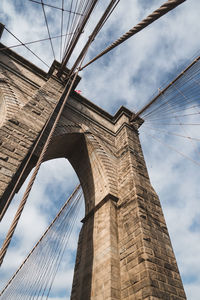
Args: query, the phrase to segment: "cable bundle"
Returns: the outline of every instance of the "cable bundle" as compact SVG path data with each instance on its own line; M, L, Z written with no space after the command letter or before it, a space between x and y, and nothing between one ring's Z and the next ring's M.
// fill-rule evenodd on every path
M50 293L52 286L54 280L69 240L69 238L76 220L80 206L80 200L82 196L82 190L79 185L57 215L51 224L37 243L3 290L0 295L1 300L7 299L14 300L43 299L47 299Z
M175 81L163 92L161 91L154 102L146 109L140 115L146 122L157 123L161 124L162 123L167 125L169 120L176 118L178 116L182 117L190 115L192 109L194 114L198 114L200 106L200 56L193 62L192 66L182 73L180 74L179 78Z
M177 152L186 158L198 165L200 165L199 158L199 144L200 140L198 127L200 124L199 115L200 117L200 56L199 56L164 89L159 91L158 95L153 98L153 99L136 114L140 116L145 120L142 130L154 139L163 144L167 147ZM184 144L183 139L189 141L194 151L188 147L189 145ZM173 138L174 137L182 138L182 142L177 143ZM162 137L165 136L165 140L159 139L158 134ZM190 154L182 153L182 148ZM170 146L169 143L176 144L176 148L174 146ZM149 134L152 130L154 135ZM177 147L178 146L180 150Z

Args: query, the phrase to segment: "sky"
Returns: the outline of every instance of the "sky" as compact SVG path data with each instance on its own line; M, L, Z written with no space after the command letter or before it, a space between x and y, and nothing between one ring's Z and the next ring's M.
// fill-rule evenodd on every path
M112 114L113 114L123 105L134 111L138 111L157 91L176 76L192 59L199 51L199 39L200 25L199 20L200 2L196 0L187 0L184 4L160 19L96 62L80 73L82 79L77 88L82 91L82 95ZM140 128L140 137L152 185L159 195L178 264L188 299L199 300L200 288L200 226L199 183L200 177L199 158L200 152L199 143L181 138L177 136L166 135L158 130L172 131L187 136L199 138L199 131L198 126L177 126L172 129L172 125L151 129L147 123ZM58 209L76 185L78 181L77 176L68 162L63 159L49 161L43 164L34 187L15 234L15 239L9 250L0 274L2 287L48 225ZM164 2L163 1L127 0L121 0L117 7L91 46L84 62L92 58L113 41L136 24ZM1 0L0 13L0 21L23 42L37 40L48 36L40 5L28 1L16 0ZM55 292L50 299L55 300L67 299L62 296L66 288L69 295L73 270L73 262L77 233L80 227L80 221L74 231L69 251L66 254L66 266L63 265L59 278L55 283ZM72 64L108 1L104 1L96 9L80 41L75 50L69 66ZM34 44L29 47L51 66L53 58L50 42L46 42ZM24 185L10 207L0 228L0 236L2 240L7 230L25 186ZM61 14L49 8L47 13L51 35L59 35ZM19 47L14 50L28 59L47 72L47 67L23 47ZM5 30L1 42L9 46L18 44ZM54 40L56 59L60 60L60 40ZM61 6L61 0L51 1L45 3ZM194 123L193 117L187 117L187 123ZM84 209L82 205L79 221L84 215ZM196 161L187 160L186 156ZM198 123L198 115L194 121ZM175 151L181 152L184 156Z

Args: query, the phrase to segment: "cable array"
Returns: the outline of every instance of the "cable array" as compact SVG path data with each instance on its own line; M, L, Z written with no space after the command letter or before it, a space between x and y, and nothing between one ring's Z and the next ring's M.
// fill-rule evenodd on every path
M20 44L21 45L23 46L30 52L39 60L46 66L49 68L51 67L42 59L33 51L27 46L28 45L24 43L14 34L6 27L4 27L6 31L14 37Z
M62 60L61 69L66 66L80 37L81 36L88 21L98 1L99 0L76 0L76 2L72 1L71 0L70 9L71 10L72 10L74 6L74 10L80 13L82 15L72 15L74 16L69 15L68 21L67 23L66 34L69 32L74 32L74 34L67 39L68 38L65 38L63 54Z
M98 1L99 0L69 0L71 1L62 0L62 4L61 7L45 3L43 0L39 1L35 0L28 0L33 3L41 6L48 37L34 41L24 42L17 37L12 31L5 27L5 28L20 44L10 46L5 48L13 48L23 46L42 62L45 66L50 67L43 59L27 46L27 45L45 41L49 40L54 60L56 58L56 53L54 48L53 39L60 38L60 61L62 61L65 67L79 39L82 34L91 14L93 11ZM52 24L50 22L49 16L45 8L46 6L50 9L56 10L61 12L60 20L60 32L55 37L51 33L51 28ZM4 48L1 48L1 52L4 49Z
M200 57L198 57L193 65L185 72L174 82L169 87L166 91L162 92L155 102L152 103L141 115L145 121L145 125L150 125L156 128L160 129L165 126L171 126L169 127L180 126L199 126L200 124L199 118L200 112Z
M136 34L142 30L161 17L178 6L179 5L186 1L187 0L169 0L163 4L160 8L156 9L153 13L148 16L135 26L132 28L111 44L105 49L96 56L81 68L81 70L82 70L98 59L106 54L123 43L134 35Z
M196 57L190 65L184 70L171 82L162 90L159 89L159 93L149 102L133 117L133 121L138 116L142 117L145 122L141 128L141 130L155 140L167 147L177 152L186 158L194 162L195 164L200 165L199 158L200 152L199 147L200 138L199 140L200 112L200 56ZM168 145L170 141L173 145L176 142L173 137L181 138L176 147ZM188 155L183 152L183 148L191 153ZM184 141L190 142L190 144L184 144ZM193 151L188 151L192 146ZM158 137L160 134L160 140ZM180 150L177 149L179 146ZM165 138L163 142L163 137Z
M182 117L189 115L193 113L199 113L200 101L200 57L198 57L193 65L187 71L182 73L181 77L180 77L164 91L159 93L159 95L153 103L143 111L140 115L147 122L152 121L150 122L160 123L160 119L165 120L170 119L173 117L172 113L181 113Z
M82 198L82 190L79 185L74 191L70 197L66 202L50 225L23 262L19 268L12 277L0 294L0 299L2 300L6 299L15 300L48 299L54 280L62 259L75 223L76 221Z

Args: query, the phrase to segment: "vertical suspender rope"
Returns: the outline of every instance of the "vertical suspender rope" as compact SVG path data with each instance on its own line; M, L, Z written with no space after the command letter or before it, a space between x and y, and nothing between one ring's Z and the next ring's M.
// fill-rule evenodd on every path
M67 88L68 90L63 102L54 122L48 137L43 148L36 165L33 173L26 189L23 197L19 206L7 235L1 249L0 254L0 267L2 263L15 230L25 205L31 190L37 174L42 163L45 155L47 151L49 145L52 139L53 135L54 132L60 118L65 105L67 101L71 91L74 83L78 75L78 71L76 71L69 87L69 88L67 83L66 88L63 94L65 93ZM71 78L69 78L68 83L69 83Z

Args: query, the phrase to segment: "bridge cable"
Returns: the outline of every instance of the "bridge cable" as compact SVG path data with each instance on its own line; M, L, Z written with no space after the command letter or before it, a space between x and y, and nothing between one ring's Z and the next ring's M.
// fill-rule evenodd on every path
M165 105L168 107L172 109L172 115L178 122L178 124L184 133L185 134L187 134L187 132L184 126L184 123L180 120L180 116L175 112L174 113L173 106L173 100L171 104L171 101L167 101L166 100ZM178 92L181 96L182 98L183 96L184 100L188 100L187 96L182 92L184 91L182 91L175 85L179 82L175 82L173 85L173 87L177 93L178 90ZM194 141L191 137L189 140L192 144L193 145L195 150L198 154L199 156L199 151L197 151L196 146L196 142L198 141ZM161 102L163 97L164 98L165 98L163 94L161 94ZM193 114L193 116L196 115L195 116L199 113L195 114ZM191 118L191 113L190 116ZM171 120L171 115L170 118ZM188 116L187 117L188 119Z
M168 130L159 129L152 127L148 126L145 122L142 127L142 128L146 127L145 128L156 131L159 133L165 133L165 134L179 137L184 138L190 140L192 140L200 142L200 139L199 138L195 138L190 136L185 136L178 133L167 131Z
M82 21L80 25L79 23L78 29L74 35L73 39L71 40L69 45L66 49L65 52L61 65L60 69L59 74L61 74L66 65L69 60L76 45L87 23L98 1L99 0L92 0L90 4L85 9L86 11L85 16L84 16ZM87 11L86 9L87 8Z
M26 42L14 45L1 47L0 50L1 51L8 49L10 49L18 47L32 44L45 41L49 40L49 36L48 38L45 38L33 41ZM55 39L64 37L67 35L63 34L61 35L59 35L51 37L51 39ZM68 33L70 34L66 34L68 35L72 35L74 33Z
M81 18L76 17L78 16L73 15L72 20L71 19L71 15L70 13L68 20L66 29L66 33L71 31L72 29L74 33L75 36L75 31L76 25L79 20L80 23ZM67 41L67 37L65 37L64 48L62 52L63 52L61 59L65 54L65 52L69 44L73 37L70 37ZM75 8L74 9L78 11L81 11L82 7L80 6L80 2L78 7L78 0L76 0ZM72 0L71 3L70 10L72 10L73 2ZM82 16L84 16L84 14L82 11ZM71 20L71 24L70 21L70 19ZM77 27L78 29L78 24Z
M81 25L83 21L83 17L82 20L77 18L78 17L73 16L70 27L70 32L73 28L73 31L75 31L76 35L74 34L70 41L69 38L67 43L66 43L64 48L65 48L62 59L64 59L64 58L67 53L67 52L71 46L72 45L69 45L74 43L74 40L78 33L80 34L78 38L80 37L84 30L84 28L80 29L82 25ZM82 10L83 12L83 16L86 16L87 14L87 12L91 6L91 3L87 2L88 3L84 4L83 1L78 4L78 0L77 0L75 6L76 7L78 6L77 10L80 11ZM75 44L74 44L75 46L77 45ZM78 40L76 41L78 42Z
M85 51L88 47L94 40L97 35L102 28L105 23L119 2L119 0L111 0L107 7L102 16L95 27L93 31L89 37L87 42L83 48L81 52L75 62L70 71L70 74L74 72L77 66L81 60L85 52Z
M171 114L175 109L179 111L187 109L189 103L190 104L195 104L199 105L198 100L199 92L200 88L199 87L197 88L193 82L191 82L189 87L188 83L187 86L188 90L184 92L187 93L187 96L183 96L183 92L184 90L183 88L181 93L174 91L175 87L175 84L168 89L169 90L164 93L159 95L159 98L157 98L157 101L153 103L145 110L145 114L142 113L141 116L146 120L153 120L157 115L162 116L162 115L166 117L167 114L171 115ZM171 107L167 108L169 102L171 102ZM167 101L162 101L161 97L162 98L166 100ZM161 96L163 95L164 97Z
M156 10L146 18L139 23L114 42L105 49L81 68L80 71L82 70L95 61L113 49L118 46L137 33L142 30L149 25L170 11L182 3L186 1L187 0L169 0L163 4L160 8Z
M43 5L48 7L63 11L63 12L67 12L73 14L82 16L83 15L75 11L71 11L63 8L62 6L62 8L48 4L47 3L43 3ZM41 5L42 3L38 1L34 0L28 0L31 2L35 2L33 3L39 4Z
M79 203L82 196L82 190L79 184L68 199L44 233L29 253L18 269L11 278L3 289L0 294L1 299L28 299L45 296L46 300L49 295L57 272L59 267L70 236L77 217L80 206ZM21 294L21 290L23 290L22 296Z
M9 28L5 27L3 28L9 33L17 40L18 40L18 43L19 41L21 45L22 45L29 51L38 59L49 68L51 67L43 60L35 53L25 44L14 34L9 30L7 29Z
M60 62L62 58L62 49L63 35L62 37L63 33L63 21L64 7L64 0L62 0L62 5L61 20L61 34L60 49Z
M171 98L175 100L174 95L173 87L174 83L182 81L183 82L182 78L186 75L186 79L185 82L190 82L194 77L199 75L200 73L200 56L199 56L185 69L172 81L163 89L159 92L157 96L155 97L149 102L140 110L137 112L135 116L133 116L132 121L138 117L139 116L143 116L141 115L153 106L151 105L159 101L162 94L166 96L164 97L170 97L170 93L172 94ZM194 73L193 75L193 69L194 71L196 67L198 69ZM152 112L150 112L145 115L147 116L151 113L152 115ZM187 92L191 93L192 90L191 89ZM189 73L189 78L187 78L187 74ZM193 89L195 88L193 85ZM180 98L176 99L176 101ZM160 103L160 107L162 106ZM190 74L191 72L192 74L192 75ZM155 107L154 110L155 112Z
M50 44L51 46L54 59L55 59L55 54L52 41L49 28L48 22L44 6L43 0L41 0L41 3L44 17L47 30L49 38Z
M195 164L199 166L200 166L200 163L199 162L195 160L183 153L174 148L173 146L169 145L166 143L162 141L155 136L151 135L148 131L148 135L152 137L154 139L168 148L176 152L187 159L191 161Z

